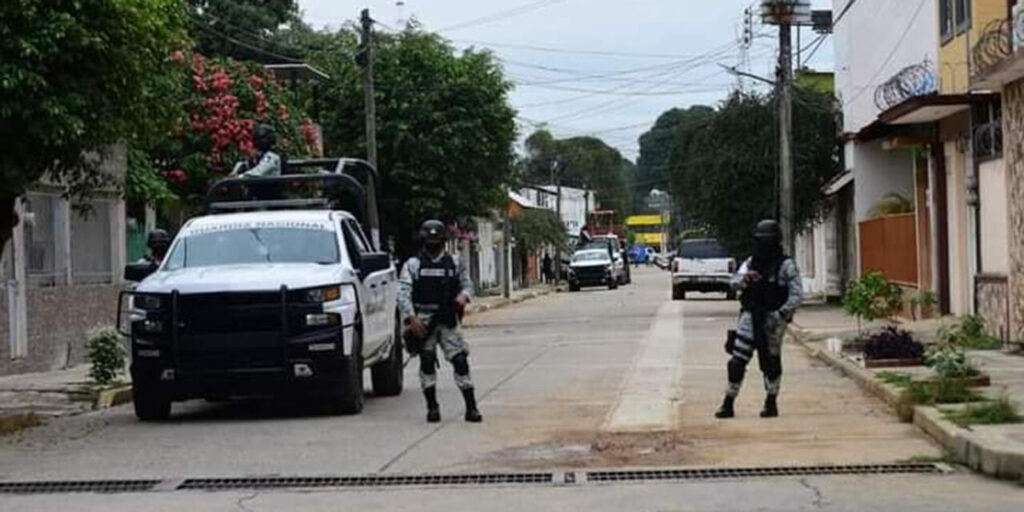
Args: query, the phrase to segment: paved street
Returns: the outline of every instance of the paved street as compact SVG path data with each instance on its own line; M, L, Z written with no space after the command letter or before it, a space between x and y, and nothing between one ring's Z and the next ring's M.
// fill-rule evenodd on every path
M175 405L174 417L165 423L138 423L127 406L63 419L0 440L0 480L223 477L259 475L479 472L649 466L765 466L894 462L941 455L935 445L910 425L901 423L877 401L794 346L786 346L781 419L763 420L756 416L763 393L754 363L732 422L712 419L724 382L722 335L734 317L736 304L711 295L682 302L669 301L668 275L652 269L635 273L635 284L612 291L601 289L555 294L472 317L467 329L485 422L480 425L465 424L448 365L441 370L442 425L427 425L412 363L406 370L407 391L397 398L369 398L361 416L319 416L307 405L254 400L217 404L198 401ZM705 484L600 486L597 493L545 488L530 496L535 509L548 494L555 503L603 504L617 510L633 496L650 496L653 509L688 509L673 501L691 495L714 511L722 490L752 496L768 491L767 510L790 510L814 503L812 488L817 485L864 504L857 488L884 483L879 499L891 495L892 503L926 503L900 500L908 492L940 491L952 481L965 490L958 497L967 500L972 493L1014 488L961 473L954 475L892 476L757 480ZM148 503L154 508L226 504L251 493L176 493L105 496L0 496L4 510L49 509L66 499L81 500L81 508ZM408 489L392 493L347 491L338 496L354 504L379 506L426 499L427 509L442 509L460 494ZM300 497L312 509L337 503L329 493L297 494L282 493L245 505L249 510L276 509ZM469 496L509 497L515 490L462 490ZM994 500L988 510L1005 510Z

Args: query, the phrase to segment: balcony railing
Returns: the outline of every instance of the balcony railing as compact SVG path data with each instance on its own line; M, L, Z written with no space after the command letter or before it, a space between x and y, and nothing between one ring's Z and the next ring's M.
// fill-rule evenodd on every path
M1013 28L1016 20L1022 18L1021 13L1016 13L1014 20L1004 19L994 20L985 26L977 42L972 49L972 75L977 76L984 73L1014 53L1014 43Z
M931 94L937 90L937 81L933 64L929 59L923 62L905 67L876 88L874 100L877 107L884 111L913 97Z

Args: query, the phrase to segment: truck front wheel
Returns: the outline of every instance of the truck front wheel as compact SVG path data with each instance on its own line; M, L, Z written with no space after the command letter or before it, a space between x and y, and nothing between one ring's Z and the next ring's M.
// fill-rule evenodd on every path
M155 391L146 389L146 386L136 383L133 387L133 401L135 416L141 421L158 421L167 419L170 415L171 411L171 400L167 397Z
M388 358L371 367L371 377L374 394L378 396L396 396L402 393L404 379L403 348L400 322L396 319L392 346Z
M672 289L672 300L685 300L686 296L686 291L682 286L678 285L674 285Z
M354 332L354 339L352 345L352 354L346 359L343 371L341 389L332 397L330 406L331 412L343 414L357 414L362 411L364 403L362 351L361 333L357 326Z

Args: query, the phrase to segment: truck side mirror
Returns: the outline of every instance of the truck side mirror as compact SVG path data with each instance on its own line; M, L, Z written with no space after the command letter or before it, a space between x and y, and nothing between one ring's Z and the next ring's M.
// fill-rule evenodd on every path
M364 277L376 272L387 270L392 264L391 258L389 254L384 252L376 252L372 253L365 253L361 255L359 270L360 275Z
M140 282L150 275L155 272L158 266L150 262L143 263L134 263L125 266L123 276L126 281Z

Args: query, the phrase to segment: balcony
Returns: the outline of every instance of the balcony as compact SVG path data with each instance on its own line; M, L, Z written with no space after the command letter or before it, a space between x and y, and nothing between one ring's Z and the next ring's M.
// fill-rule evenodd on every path
M1024 78L1024 41L1024 9L1017 9L1011 19L1003 19L995 20L986 25L971 51L971 85L973 90L995 90L1008 83Z

